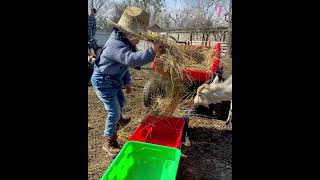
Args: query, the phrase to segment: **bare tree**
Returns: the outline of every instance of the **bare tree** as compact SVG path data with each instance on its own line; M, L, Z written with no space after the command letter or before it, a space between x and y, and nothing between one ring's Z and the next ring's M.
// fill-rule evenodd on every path
M95 8L97 11L97 12L102 9L105 5L106 3L110 3L110 1L108 0L89 0L89 5L91 8Z
M165 0L134 0L133 5L134 5L141 8L145 10L149 13L150 13L150 24L152 24L159 23L161 19L159 15L160 15L163 9Z
M230 57L231 59L232 57L232 0L230 0L229 3L229 14L228 12L229 17L228 24L229 22L228 33L229 31L228 37L229 35L228 40L228 54Z
M225 27L230 20L225 17L225 14L228 14L230 10L231 6L228 6L230 0L190 0L188 1L187 2L187 7L191 13L191 14L187 22L187 27L191 27L193 31L199 31L203 32L202 35L202 42L203 40L206 46L210 33L211 32L207 30L209 29L214 29L218 30L213 32L219 32L218 28L222 26L223 27ZM224 40L225 36L226 35L219 34L219 38L219 39L223 38ZM222 13L220 16L220 6L222 9ZM218 34L214 33L215 40L216 39L217 39L216 35L218 35ZM232 21L231 23L230 21L229 26L231 26ZM229 41L228 41L228 43L233 43ZM229 30L231 30L230 27ZM231 34L230 32L229 35ZM229 40L231 39L230 37Z
M125 1L114 2L112 8L113 9L109 9L107 15L104 16L104 20L107 17L111 19L113 22L117 23L120 19L126 7L129 6L133 5L133 4L132 0L123 0ZM106 31L111 31L112 29L112 25L106 23L108 22L104 21L104 28L102 28Z
M192 10L191 12L190 9L186 8L185 9L179 10L171 10L168 15L169 18L171 22L172 26L172 28L178 29L181 28L187 28L187 26L191 23L189 23L191 19L190 18L192 14Z
M166 29L170 29L172 25L170 18L170 11L167 11L166 8L163 8L163 9L159 14L160 17L157 23L161 28Z
M128 1L124 1L117 3L115 3L113 11L112 15L113 14L112 18L114 22L118 22L126 7L132 5L132 3L130 0Z
M223 2L223 6L225 13L224 17L224 22L226 22L228 26L228 38L227 53L231 58L232 56L232 0L224 0ZM216 3L218 2L217 0Z
M183 11L188 12L184 14L188 17L187 18L182 20L186 23L185 24L184 26L190 28L192 32L199 31L197 32L201 31L202 33L200 38L202 39L203 43L203 45L206 45L209 37L209 34L208 29L214 26L212 19L213 14L212 12L213 6L214 4L212 0L188 0L186 6L186 7Z
M97 28L100 29L104 29L106 13L112 9L114 4L113 0L88 0L88 4L90 8L95 8L97 12L96 14Z

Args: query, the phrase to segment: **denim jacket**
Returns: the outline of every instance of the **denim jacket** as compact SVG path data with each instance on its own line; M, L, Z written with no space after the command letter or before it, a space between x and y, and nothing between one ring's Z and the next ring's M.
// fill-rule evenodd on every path
M104 46L104 50L102 52L100 56L95 63L96 63L94 72L95 76L99 74L103 75L113 79L126 85L131 83L131 79L128 67L137 67L142 66L149 63L153 61L155 53L151 47L143 51L136 52L136 47L129 42L127 38L125 38L121 32L115 29L110 36L108 40Z

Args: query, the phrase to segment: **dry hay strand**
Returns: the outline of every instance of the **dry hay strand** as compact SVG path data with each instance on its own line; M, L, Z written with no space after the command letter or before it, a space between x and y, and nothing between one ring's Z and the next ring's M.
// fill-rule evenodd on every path
M128 141L129 138L139 125L140 125L141 121L141 120L140 121L138 117L137 119L132 119L131 122L124 127L118 130L117 135L118 133L118 139L122 142L124 143ZM145 119L142 115L140 119Z
M185 65L188 67L192 67L197 69L206 70L210 67L211 63L211 59L214 55L215 52L213 48L208 49L208 48L201 46L192 46L184 45L186 46L181 46L181 50L185 55L186 53Z
M191 83L191 79L180 72L187 67L191 67L197 69L203 69L208 70L211 64L211 60L215 52L213 48L200 47L184 45L179 45L174 41L167 37L161 38L153 33L151 33L144 36L144 39L150 41L161 40L164 45L164 52L161 54L157 54L156 61L155 59L156 67L155 72L157 73L154 78L159 79L160 74L161 81L164 85L166 94L164 98L157 98L155 103L148 114L151 114L157 117L171 117L178 112L177 110L183 102L183 96L186 92L187 88L187 84ZM150 122L153 124L157 122Z
M227 79L232 73L232 58L231 58L227 56L224 57L220 59L222 60L220 61L222 66L223 66L225 78Z
M127 141L131 135L132 133L130 131L126 130L123 130L123 129L118 132L118 137L117 137L120 141L124 143L127 142Z
M142 35L141 38L142 39L153 42L153 41L160 40L164 43L165 49L165 56L173 56L174 58L175 59L180 60L179 63L185 65L186 67L195 66L195 65L202 69L208 69L208 66L212 65L211 64L211 59L214 55L215 51L214 52L214 48L208 48L203 46L181 45L177 43L172 39L167 36L163 37L164 36L161 37L155 33L154 33L150 31L147 33ZM171 57L166 57L169 58Z
M164 84L166 94L165 98L161 99L157 99L156 105L151 113L152 114L159 117L165 117L172 116L177 108L179 104L182 100L182 95L185 90L182 73L181 72L185 67L184 63L184 59L185 54L181 53L178 46L168 41L164 41L165 53L157 57L156 61L157 67L156 73L157 71L161 76L162 83Z
M161 99L157 99L157 100L150 113L158 117L165 117L172 116L182 100L182 95L185 91L185 87L182 74L181 72L190 61L190 54L185 53L187 48L178 45L174 42L167 39L162 39L165 49L164 53L157 55L156 60L156 72L161 75L161 80L164 85L166 94L165 98Z

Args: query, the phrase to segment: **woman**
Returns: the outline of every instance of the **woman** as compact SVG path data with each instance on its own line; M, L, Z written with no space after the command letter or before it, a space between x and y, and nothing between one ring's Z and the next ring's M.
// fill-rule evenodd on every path
M122 86L125 86L126 92L127 94L131 93L131 79L128 67L139 67L152 62L155 56L161 49L163 44L159 41L153 43L153 47L143 51L137 52L136 46L139 42L139 34L147 31L149 23L149 14L140 8L134 7L127 7L121 17L117 24L108 19L108 23L114 26L114 30L105 45L100 57L95 62L95 66L91 81L98 97L103 103L108 114L105 127L103 149L110 155L114 156L120 151L120 147L117 141L117 130L118 122L120 123L127 124L130 120L130 118L126 119L122 117L122 110L124 106L125 100L122 90Z

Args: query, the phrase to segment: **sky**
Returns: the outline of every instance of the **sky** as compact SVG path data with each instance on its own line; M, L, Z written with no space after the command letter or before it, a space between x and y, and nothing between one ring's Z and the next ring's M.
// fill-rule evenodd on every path
M167 8L174 9L181 9L183 8L185 4L184 0L165 0L165 1Z
M185 0L164 0L167 8L171 10L182 9L185 5ZM115 0L113 1L120 2L124 0L122 0ZM228 8L228 3L226 5L227 7L225 8ZM227 0L226 2L228 2Z
M163 0L165 1L166 9L169 11L174 10L172 11L182 9L186 6L186 2L185 1L187 0ZM222 10L220 17L217 17L218 13L218 11L216 11L214 7L211 7L211 9L209 11L211 10L214 14L214 17L212 18L224 19L224 15L226 12L223 8L223 12ZM228 9L229 0L221 0L227 3L225 5L226 7L224 8ZM125 1L127 0L112 0L115 2L120 2ZM216 1L220 1L218 0L213 0Z
M177 9L175 8L180 9L184 6L185 3L184 0L164 0L167 7L168 8L173 9ZM117 2L121 2L124 0L114 0Z
M165 1L167 8L171 10L182 9L186 6L186 4L185 0L165 0ZM227 0L223 0L226 4L225 3L225 8L228 9L229 1ZM224 17L224 12L225 14L224 8L223 11L222 11L220 16ZM213 7L210 8L212 9L210 10L215 11L215 8ZM217 14L217 10L215 13ZM214 0L216 1L218 0Z

